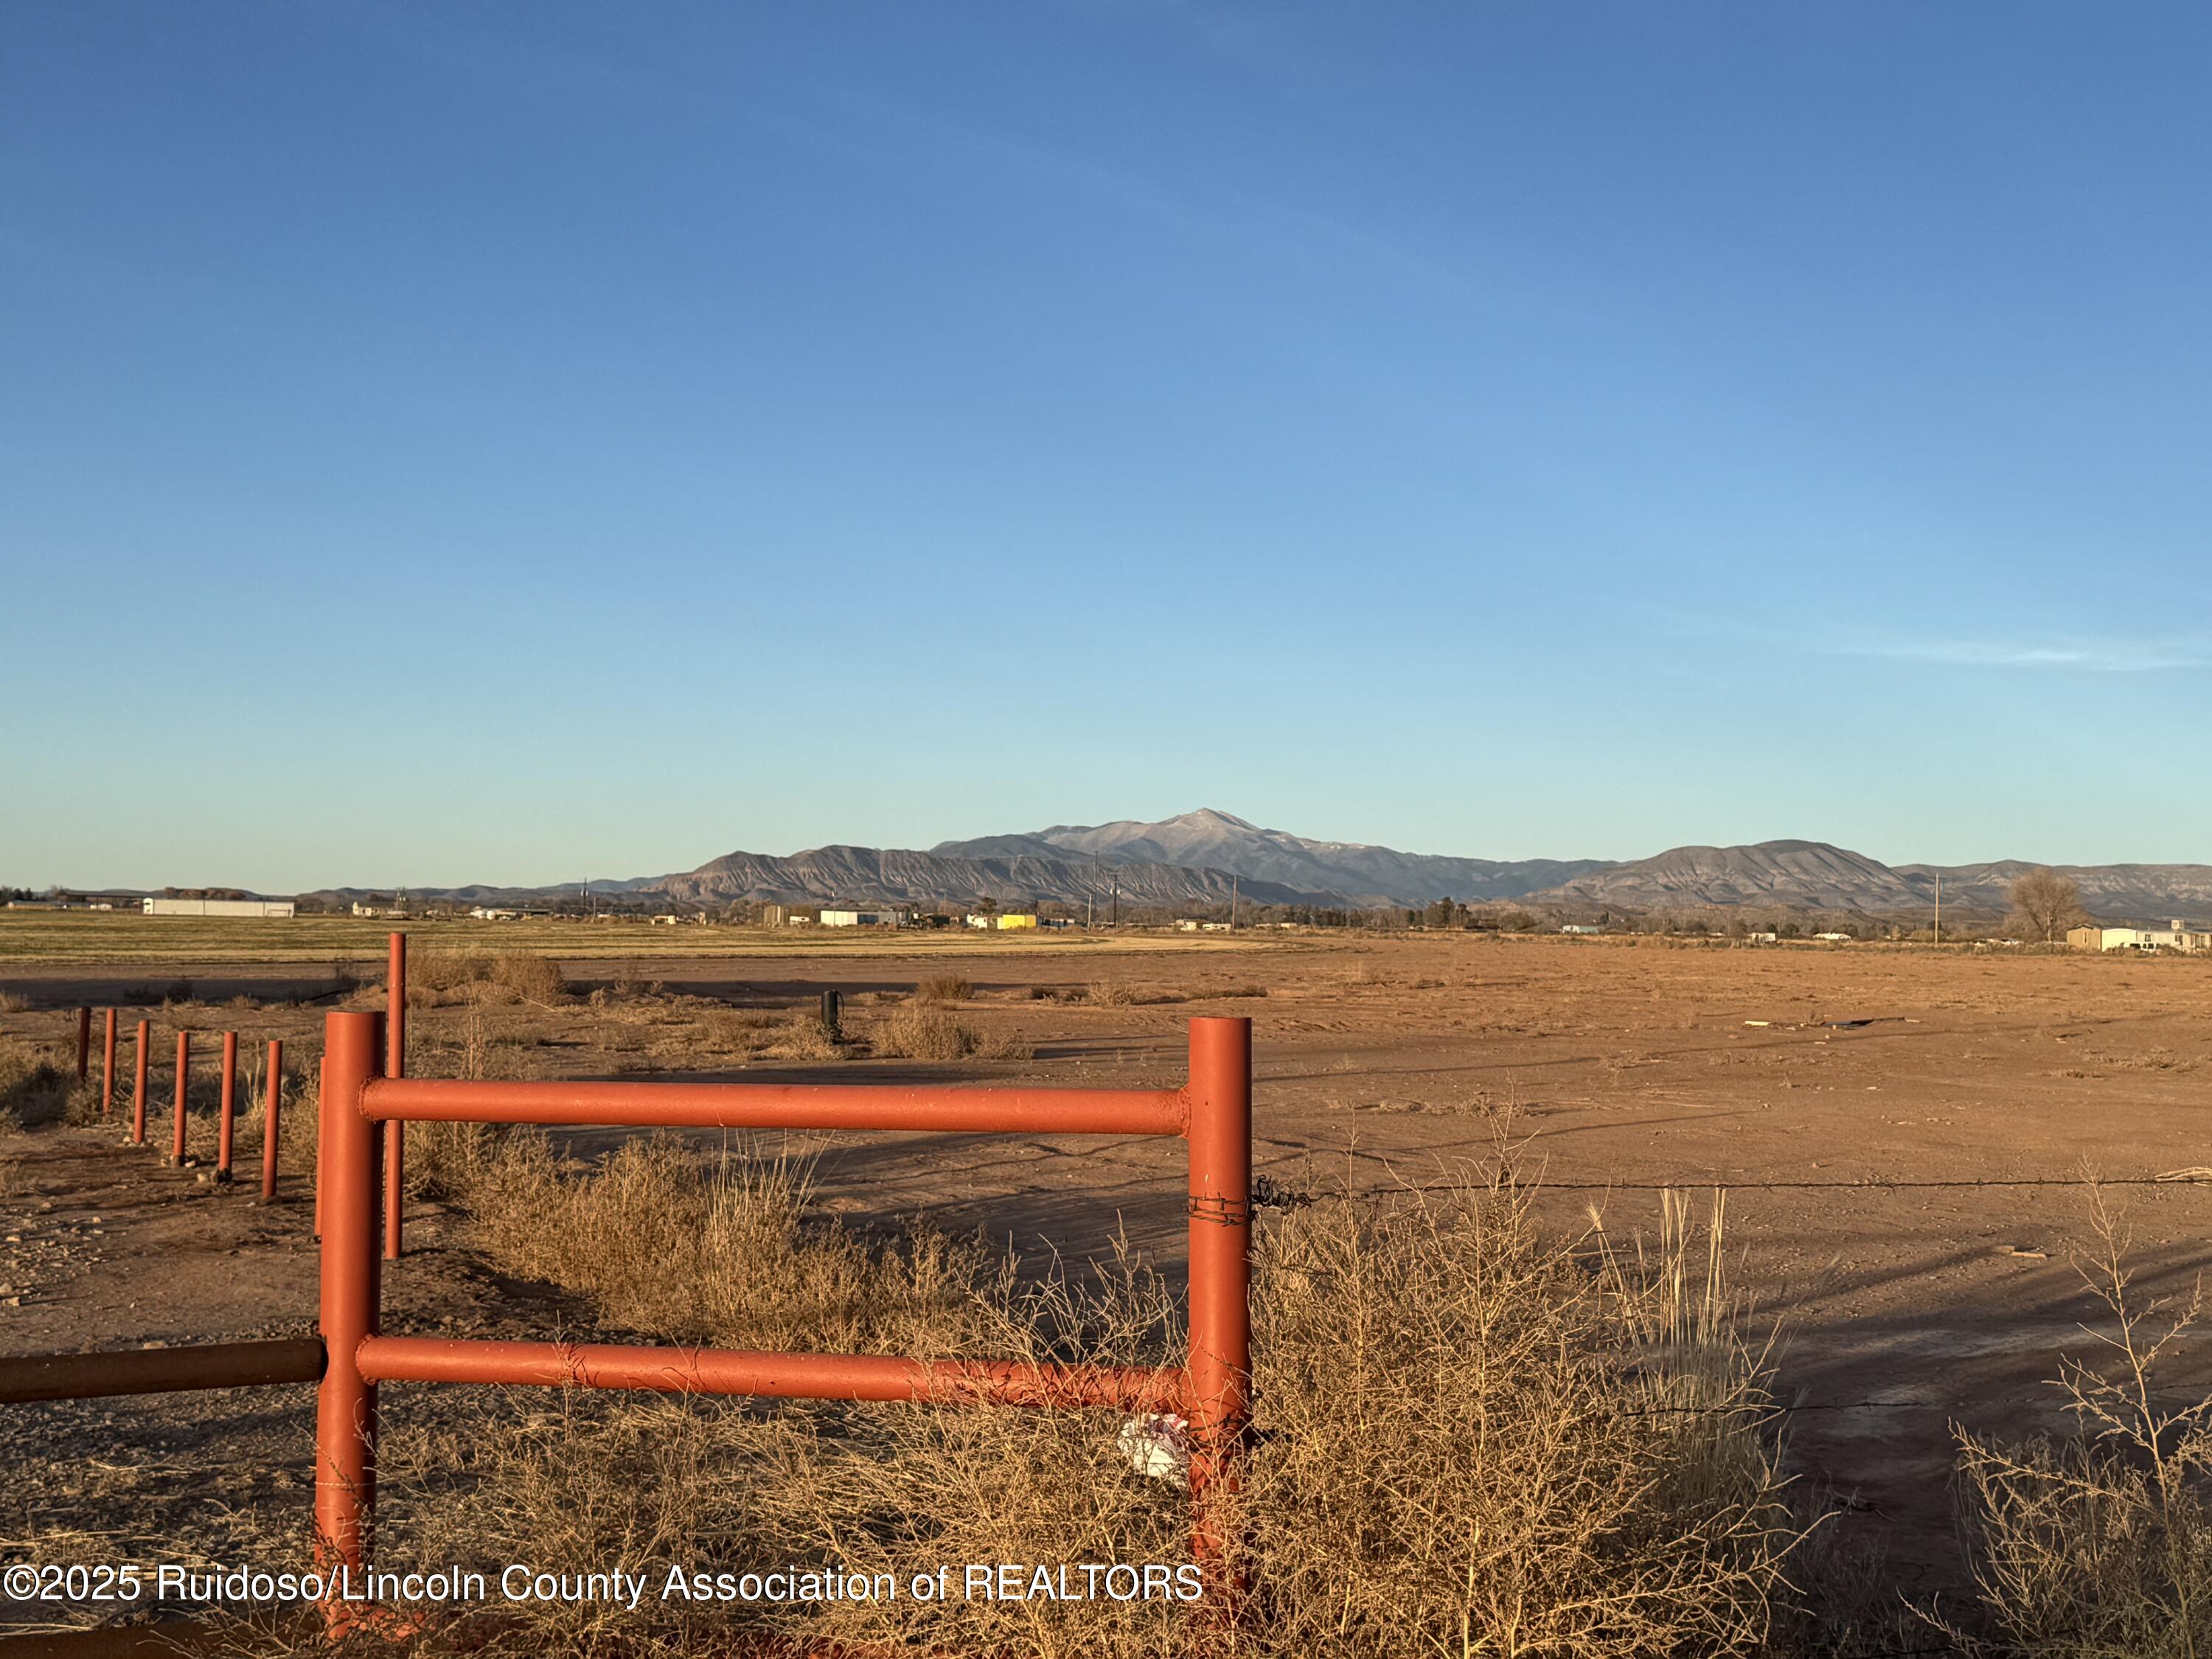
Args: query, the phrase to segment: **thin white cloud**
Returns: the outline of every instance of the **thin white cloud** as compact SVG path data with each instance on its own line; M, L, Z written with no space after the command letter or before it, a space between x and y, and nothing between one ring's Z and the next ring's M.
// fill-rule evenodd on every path
M2052 669L2095 672L2142 672L2212 667L2212 645L2198 639L2147 638L2138 641L2021 641L1981 640L1903 640L1859 643L1835 647L1842 654L1960 667L2010 669Z

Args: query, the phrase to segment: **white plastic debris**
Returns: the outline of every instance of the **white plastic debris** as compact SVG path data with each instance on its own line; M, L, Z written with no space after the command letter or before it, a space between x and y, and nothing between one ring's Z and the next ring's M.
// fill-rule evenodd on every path
M1188 1425L1185 1417L1170 1414L1149 1414L1131 1418L1123 1424L1116 1436L1115 1446L1139 1475L1154 1479L1181 1480L1187 1479L1189 1467Z

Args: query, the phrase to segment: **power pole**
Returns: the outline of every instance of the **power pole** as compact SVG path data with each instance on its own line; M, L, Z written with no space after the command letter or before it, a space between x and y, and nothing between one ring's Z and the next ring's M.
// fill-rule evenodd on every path
M1231 927L1233 932L1237 925L1238 914L1239 878L1232 872L1232 895L1231 915L1230 919Z
M1939 872L1935 878L1935 911L1934 943L1939 946L1941 943L1941 877Z

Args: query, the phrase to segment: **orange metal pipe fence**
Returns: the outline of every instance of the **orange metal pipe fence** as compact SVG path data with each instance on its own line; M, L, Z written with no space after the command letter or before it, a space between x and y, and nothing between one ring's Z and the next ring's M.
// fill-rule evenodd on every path
M112 1116L118 1042L118 1011L111 1006L105 1011L103 1041L103 1068L102 1073L101 1116L104 1121Z
M1176 1091L416 1080L379 1074L392 1054L381 1018L370 1012L327 1016L317 1185L321 1238L321 1319L327 1358L318 1401L314 1547L320 1565L364 1565L373 1523L378 1383L398 1380L561 1385L799 1397L1182 1409L1195 1443L1190 1468L1199 1558L1224 1591L1230 1545L1215 1517L1218 1497L1234 1491L1236 1455L1249 1430L1250 1182L1250 1021L1240 1018L1192 1019L1188 1081ZM1157 1369L386 1336L380 1331L379 1219L391 1213L380 1192L378 1127L414 1121L1183 1136L1188 1144L1189 1308L1187 1365ZM334 1624L366 1618L362 1608L332 1605Z
M171 1163L181 1168L185 1162L187 1146L187 1090L190 1060L190 1034L188 1030L179 1030L177 1036L174 1087L174 1119Z
M237 1034L233 1030L223 1034L217 1167L217 1180L226 1182L232 1180L236 1084Z
M262 1199L264 1203L274 1202L276 1188L278 1152L280 1140L279 1121L283 1054L282 1040L270 1040L268 1045L262 1180Z
M399 931L390 933L387 970L386 1049L384 1074L391 1079L404 1077L406 999L406 935ZM396 1120L384 1125L384 1249L386 1259L398 1260L403 1253L404 1157L404 1126Z
M147 1137L150 1021L142 1019L136 1024L134 1071L135 1074L132 1139L133 1145L143 1145Z

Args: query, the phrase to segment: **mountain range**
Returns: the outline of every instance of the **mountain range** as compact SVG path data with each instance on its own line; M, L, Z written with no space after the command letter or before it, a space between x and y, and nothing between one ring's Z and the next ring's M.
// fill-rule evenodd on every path
M1828 842L1789 839L1731 847L1685 846L1626 863L1589 859L1503 860L1420 854L1364 843L1307 839L1206 807L1163 820L1068 825L940 843L927 852L834 845L781 857L736 851L683 873L587 884L594 893L694 907L741 902L814 902L842 900L958 906L975 901L1191 908L1248 903L1354 908L1510 901L1567 910L1651 911L1751 905L1875 915L1923 914L1935 904L1939 880L1946 912L2002 914L2010 883L2035 865L2021 860L1893 866ZM2077 882L2086 907L2107 921L2212 915L2212 865L2054 866ZM540 901L575 889L482 886L416 890L423 896L491 904ZM340 900L365 896L362 889L332 889L311 896Z

